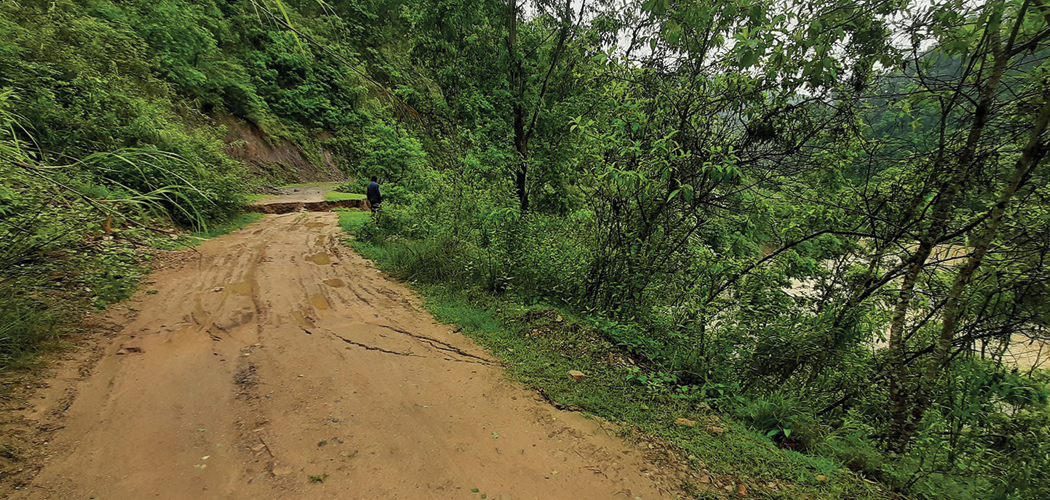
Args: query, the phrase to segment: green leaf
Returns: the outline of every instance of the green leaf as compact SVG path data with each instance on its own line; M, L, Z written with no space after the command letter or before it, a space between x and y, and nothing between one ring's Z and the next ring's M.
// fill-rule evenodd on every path
M744 52L741 58L740 62L740 66L744 68L752 66L757 62L758 58L758 52L751 50Z

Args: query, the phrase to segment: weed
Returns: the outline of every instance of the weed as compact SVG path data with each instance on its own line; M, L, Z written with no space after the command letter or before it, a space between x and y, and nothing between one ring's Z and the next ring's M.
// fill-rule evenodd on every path
M311 483L322 483L326 480L329 475L327 473L323 473L319 475L309 475L307 480Z
M22 453L18 449L6 444L0 446L0 457L8 459L14 461L19 461L23 460Z

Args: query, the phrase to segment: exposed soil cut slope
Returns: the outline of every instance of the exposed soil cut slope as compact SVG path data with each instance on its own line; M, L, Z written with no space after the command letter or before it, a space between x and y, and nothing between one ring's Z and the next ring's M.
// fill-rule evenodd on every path
M227 127L227 133L223 140L231 145L229 152L231 156L245 162L255 175L270 179L275 182L301 182L345 180L346 176L341 170L332 152L325 149L319 150L316 156L322 164L314 164L300 148L287 139L276 139L267 135L257 126L241 119L226 115L220 115L214 119L218 123Z
M273 216L181 255L182 262L154 274L150 294L140 295L137 315L115 336L90 374L77 383L74 402L46 399L42 402L67 407L47 448L49 456L41 473L12 498L29 499L190 499L451 498L532 499L659 498L659 487L647 477L642 452L622 443L607 426L574 413L559 412L505 377L500 366L481 348L429 317L409 290L392 281L341 244L335 213L301 213ZM27 408L27 418L42 418L64 408Z

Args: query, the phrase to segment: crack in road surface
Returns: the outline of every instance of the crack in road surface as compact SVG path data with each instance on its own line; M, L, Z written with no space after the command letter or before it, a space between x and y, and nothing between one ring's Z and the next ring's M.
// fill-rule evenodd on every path
M448 343L432 338L417 334L392 326L380 324L369 323L369 324L391 330L411 337L426 343L435 349L465 357L474 359L481 364L498 365L499 363L466 352Z
M370 351L374 351L401 356L417 356L410 351L393 351L374 346L372 346L351 340L329 330L325 330L338 339L344 342Z

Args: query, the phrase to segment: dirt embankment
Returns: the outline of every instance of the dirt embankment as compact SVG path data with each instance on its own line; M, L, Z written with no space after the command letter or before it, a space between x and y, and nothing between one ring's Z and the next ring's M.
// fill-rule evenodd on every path
M324 212L336 208L357 208L369 211L370 207L367 200L338 200L340 201L288 202L273 202L250 204L246 209L251 212L257 212L271 214L281 214L304 211L315 212Z
M244 161L256 176L269 179L276 184L299 182L332 181L341 181L346 179L346 175L341 170L337 160L331 151L321 149L317 155L321 164L314 164L302 150L290 141L269 137L258 126L235 117L225 115L215 117L215 121L228 128L224 141L229 144L228 153L231 157Z
M358 199L331 201L325 199L327 192L333 188L334 184L316 184L318 185L294 186L274 189L275 194L264 198L247 206L247 211L271 214L280 214L305 211L316 212L323 212L338 208L356 208L364 210L370 210L370 204L364 199Z
M126 307L130 315L98 349L97 361L67 369L68 376L52 379L50 391L13 411L42 435L43 458L27 458L12 467L22 472L44 465L34 479L25 478L17 491L0 488L13 499L204 499L456 498L527 499L669 498L674 484L660 484L644 450L624 443L607 424L555 409L518 384L507 381L501 366L484 350L423 312L416 297L342 245L335 213L300 213L270 216L242 230L204 243L198 250L172 254L170 267L153 273L150 284Z

